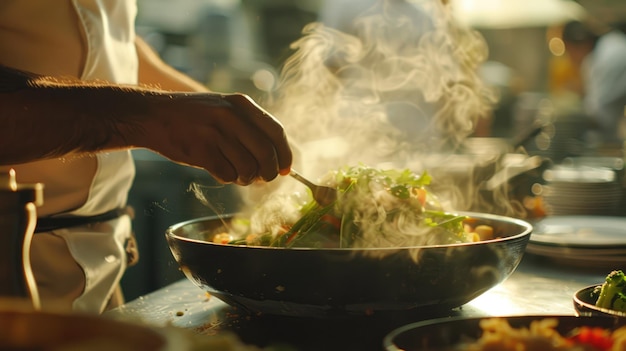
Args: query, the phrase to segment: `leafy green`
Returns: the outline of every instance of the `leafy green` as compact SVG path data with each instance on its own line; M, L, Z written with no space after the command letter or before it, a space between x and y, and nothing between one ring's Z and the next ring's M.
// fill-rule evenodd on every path
M425 209L426 201L414 195L415 190L419 189L428 197L433 196L424 188L431 183L432 179L428 173L417 174L407 169L401 170L392 169L384 170L371 168L363 165L352 167L347 167L334 172L334 178L338 192L338 198L334 204L323 207L312 201L302 208L302 217L296 222L288 233L279 237L271 246L308 246L315 245L314 238L319 240L320 220L325 216L330 215L336 217L341 225L335 230L326 230L326 235L335 235L340 247L352 247L357 240L365 235L362 227L355 222L356 217L366 217L367 211L372 209L362 204L375 198L374 191L385 191L396 199L393 204L394 208L386 209L387 222L392 222L401 216L415 220L426 228L439 228L450 233L459 241L464 241L463 232L463 221L466 217L447 213L439 209ZM385 232L386 224L380 223L369 229L382 235L394 235L398 234Z
M626 311L626 299L624 295L626 292L626 276L622 270L614 270L608 274L603 284L602 284L598 299L596 302L596 306L603 308L612 309L622 311Z

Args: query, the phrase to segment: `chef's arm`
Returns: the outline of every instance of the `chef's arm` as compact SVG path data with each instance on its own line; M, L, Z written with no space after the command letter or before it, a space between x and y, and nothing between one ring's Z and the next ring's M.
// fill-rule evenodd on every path
M101 83L87 83L40 76L0 65L0 165L9 165L64 156L73 153L89 153L107 150L138 148L148 148L176 162L204 169L221 181L246 185L257 179L270 180L289 171L292 155L282 125L247 96L239 94L193 93L170 92L131 86L124 86Z
M148 101L159 98L159 93L142 88L126 87L102 83L87 83L70 79L42 76L0 65L0 165L8 165L64 156L73 153L87 153L128 147L133 133L126 133L134 128L140 128L141 116L148 114Z
M139 64L139 83L144 85L153 86L163 90L176 91L185 91L189 92L194 91L208 91L207 87L201 84L162 61L158 54L140 37L136 37L135 44L137 52Z

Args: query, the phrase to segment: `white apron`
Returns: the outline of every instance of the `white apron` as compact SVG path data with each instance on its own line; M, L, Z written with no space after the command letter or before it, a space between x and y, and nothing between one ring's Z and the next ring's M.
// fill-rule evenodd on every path
M127 214L115 219L100 223L61 229L46 233L35 234L32 242L31 257L35 278L39 287L43 310L71 310L92 313L100 313L104 311L121 278L126 267L125 242L131 237L131 219ZM40 182L44 184L44 204L38 211L39 216L92 216L125 206L135 171L130 151L100 153L95 156L69 156L62 159L49 160L14 166L19 183ZM138 63L134 43L134 21L136 13L136 2L132 0L70 0L78 16L79 26L83 29L87 47L86 61L82 75L83 80L105 80L117 83L136 84ZM85 187L90 187L87 195Z

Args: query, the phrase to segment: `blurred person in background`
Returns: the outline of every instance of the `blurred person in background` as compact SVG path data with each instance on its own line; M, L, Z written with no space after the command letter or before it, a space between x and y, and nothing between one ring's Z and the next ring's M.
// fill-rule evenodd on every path
M572 21L564 24L562 36L568 55L574 64L580 71L583 84L583 102L585 113L590 117L592 133L587 141L601 147L609 147L614 146L621 148L625 135L626 77L626 34L623 26L617 25L600 32L588 24L580 21Z
M135 0L3 0L0 4L0 86L0 173L15 169L19 183L44 183L44 205L38 209L38 227L31 246L31 261L43 309L66 310L99 313L124 301L118 284L126 268L137 257L132 242L131 214L125 208L135 171L130 148L151 149L175 162L207 170L220 182L247 185L257 181L269 181L289 171L292 155L282 125L245 95L211 93L203 86L168 66L135 34L134 23L137 9Z

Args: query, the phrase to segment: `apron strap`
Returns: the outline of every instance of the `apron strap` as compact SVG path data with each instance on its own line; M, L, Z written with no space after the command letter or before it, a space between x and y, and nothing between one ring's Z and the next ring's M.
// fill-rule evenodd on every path
M48 217L38 218L35 230L35 233L48 232L58 229L80 226L94 223L103 222L114 219L126 214L132 214L129 208L125 207L111 210L101 214L90 216L55 217Z

